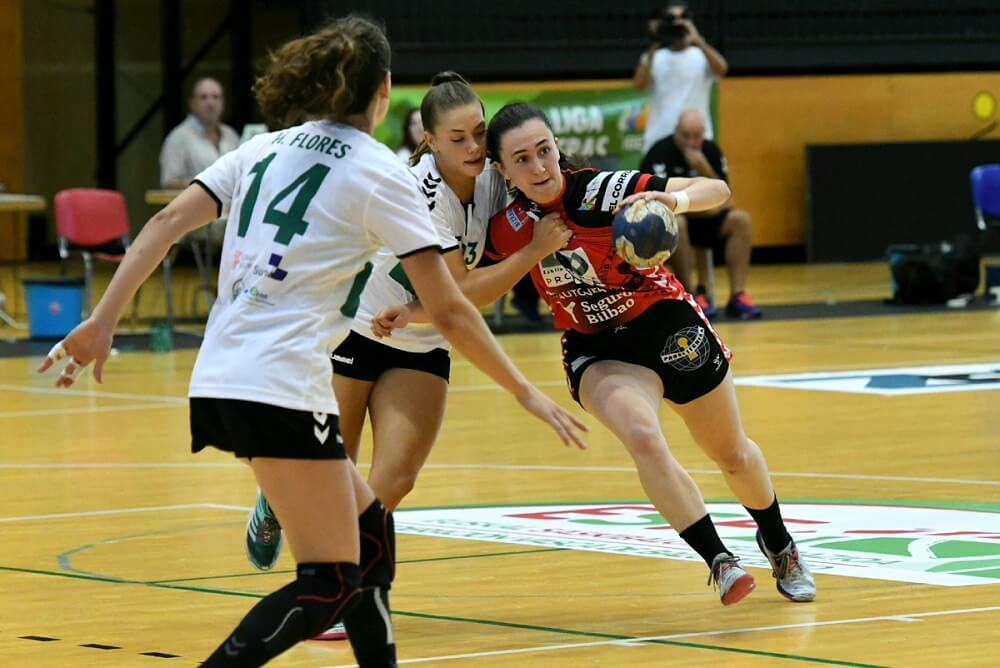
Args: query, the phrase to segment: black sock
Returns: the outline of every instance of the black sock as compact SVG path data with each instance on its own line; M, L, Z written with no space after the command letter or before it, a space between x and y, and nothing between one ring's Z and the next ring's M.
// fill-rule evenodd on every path
M777 553L784 549L792 540L783 521L776 495L770 506L764 509L754 509L744 506L755 521L760 531L762 540L769 551Z
M375 500L359 517L359 532L361 540L361 564L363 593L358 603L344 619L345 628L360 668L394 668L397 664L389 601L389 590L394 576L395 554L395 542L393 517L379 501Z
M259 667L301 641L311 638L341 619L360 598L360 568L352 563L306 563L298 565L296 580L258 602L223 643L202 665L212 667Z
M715 557L721 553L729 553L718 534L716 528L712 522L710 516L706 514L679 534L682 539L703 558L710 568Z

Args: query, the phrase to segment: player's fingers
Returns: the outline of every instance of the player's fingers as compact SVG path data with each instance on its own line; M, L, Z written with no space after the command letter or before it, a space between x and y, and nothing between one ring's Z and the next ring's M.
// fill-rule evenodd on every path
M45 371L53 365L54 363L63 359L68 355L64 345L64 340L59 340L50 350L47 354L45 359L39 367L37 371L40 373Z
M587 449L587 445L580 433L581 431L586 432L587 428L574 416L568 413L562 414L567 423L567 430L573 443L579 449Z
M103 383L103 370L104 364L106 360L99 357L95 362L93 373L94 379L99 383Z
M589 432L589 429L587 425L575 415L567 411L564 411L564 415L568 418L572 425L581 431L585 432Z
M548 421L562 442L565 447L570 447L571 443L565 428L556 415L552 417L553 418Z
M74 357L72 357L62 370L56 383L57 387L70 387L74 382L76 378L85 365Z

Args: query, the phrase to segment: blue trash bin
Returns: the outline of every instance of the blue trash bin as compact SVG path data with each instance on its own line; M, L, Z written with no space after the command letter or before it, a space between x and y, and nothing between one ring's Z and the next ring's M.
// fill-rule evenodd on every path
M82 321L84 280L80 278L39 278L23 280L24 289L27 303L29 320L29 330L32 338L62 338Z

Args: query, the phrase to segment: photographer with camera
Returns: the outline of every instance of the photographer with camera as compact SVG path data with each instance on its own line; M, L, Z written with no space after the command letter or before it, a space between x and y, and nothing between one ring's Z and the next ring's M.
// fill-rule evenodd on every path
M670 1L664 9L649 19L648 29L653 42L640 59L633 78L633 85L640 90L650 90L649 107L644 136L643 154L647 153L656 142L672 134L678 123L682 111L689 108L698 110L705 119L705 137L711 140L714 136L709 105L711 89L716 79L725 76L729 66L723 56L706 42L693 23L693 14L685 1Z

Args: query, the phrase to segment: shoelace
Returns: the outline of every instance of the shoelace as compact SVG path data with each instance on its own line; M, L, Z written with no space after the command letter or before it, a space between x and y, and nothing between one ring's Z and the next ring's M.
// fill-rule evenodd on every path
M738 566L740 559L739 557L730 555L716 560L713 563L706 585L712 585L714 590L716 589L724 567L731 567Z
M263 517L258 527L258 537L260 542L267 544L273 543L275 539L277 523Z
M797 555L794 546L792 549L775 556L775 566L773 575L777 579L783 579L789 574L793 567L797 562Z

